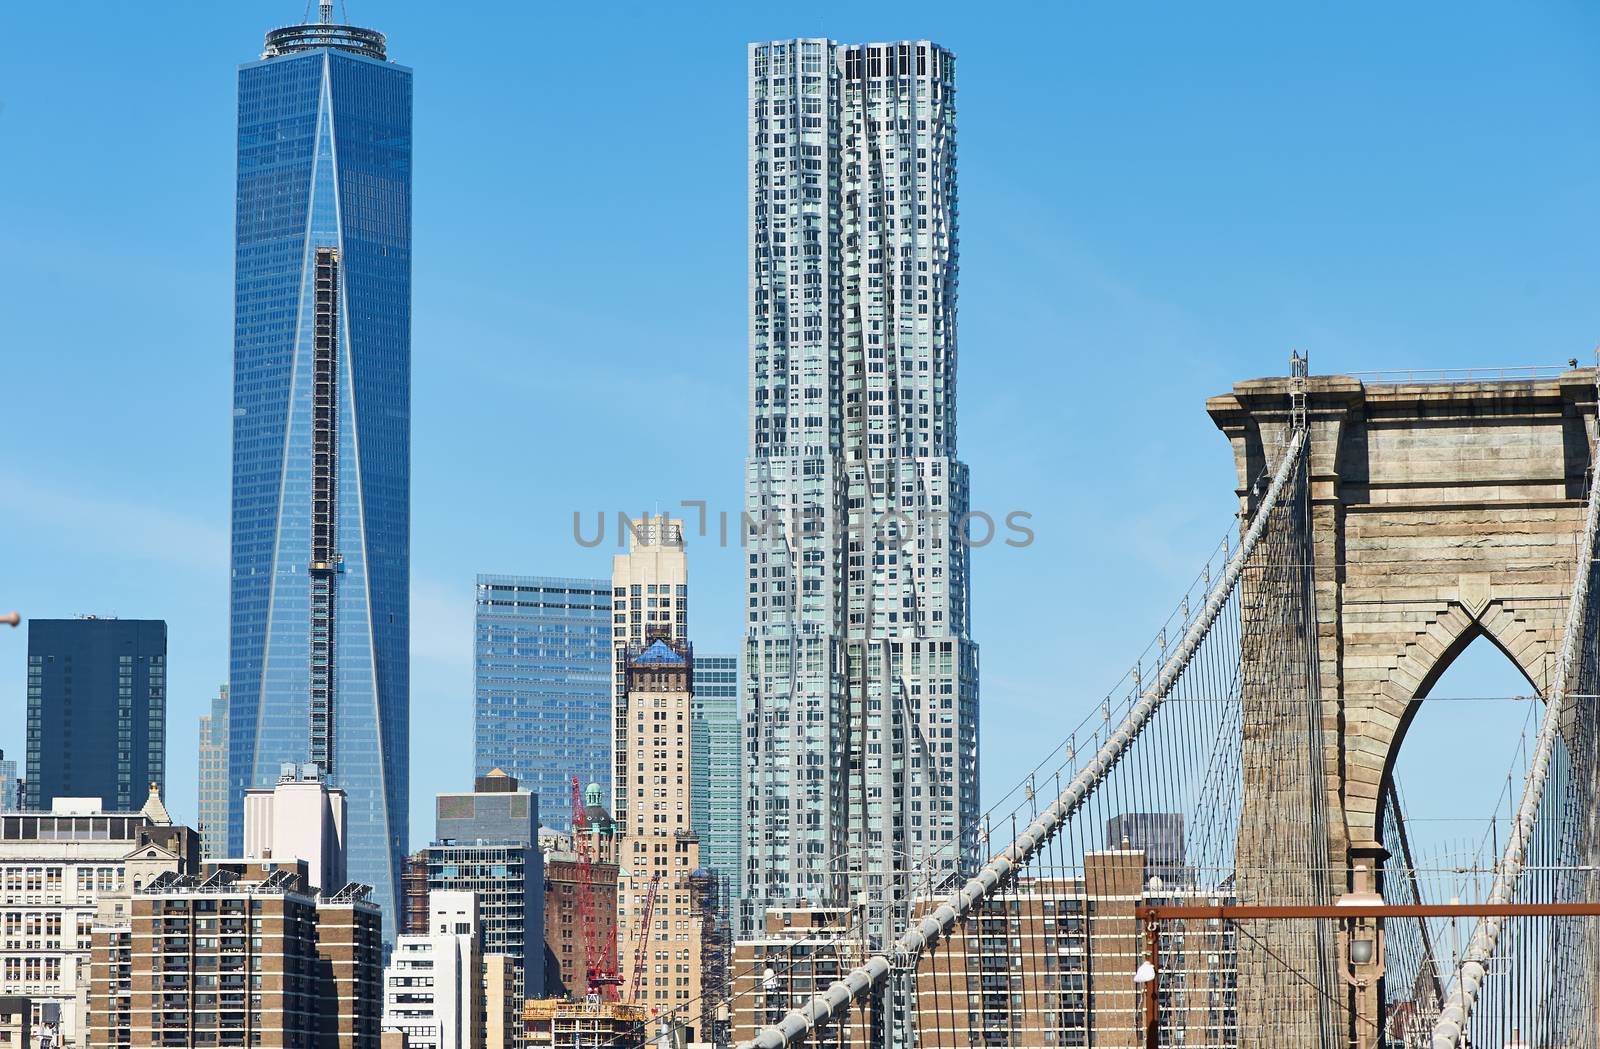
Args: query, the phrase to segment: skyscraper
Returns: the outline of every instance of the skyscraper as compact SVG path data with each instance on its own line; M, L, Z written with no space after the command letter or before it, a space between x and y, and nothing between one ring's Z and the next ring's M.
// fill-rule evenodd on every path
M0 749L0 812L16 811L19 806L17 764L15 760L4 758L4 752Z
M239 69L233 431L229 854L243 849L243 791L275 783L282 764L311 762L349 795L349 877L373 887L390 938L396 930L396 896L408 830L409 473L412 77L409 69L389 62L381 32L331 23L332 3L324 1L321 22L271 31L262 58Z
M747 538L746 732L746 926L764 907L787 902L846 903L858 892L906 891L893 873L913 868L935 871L969 863L977 845L977 649L970 636L968 554L961 538L968 508L967 471L956 450L956 339L957 239L954 57L927 40L856 46L806 39L753 44L749 49L750 419L745 504L754 532Z
M514 1011L520 1017L525 1000L537 998L545 986L543 855L538 846L539 812L537 795L519 788L517 779L497 770L476 779L473 792L437 795L435 842L427 849L428 889L465 891L477 893L483 954L501 954L511 959L514 970Z
M572 776L577 775L582 783L598 782L608 793L611 780L611 588L606 580L478 575L476 593L475 644L475 772L479 777L501 768L539 796L539 811L547 827L570 827Z
M691 697L691 826L701 842L701 863L717 875L719 906L725 916L737 921L741 896L742 796L741 790L742 734L738 706L739 677L737 656L696 654L693 664L693 693Z
M228 687L224 684L212 701L210 711L199 718L198 749L198 818L204 856L210 860L224 857L227 849L228 805L228 737L227 733Z
M1158 876L1167 887L1186 887L1195 885L1196 869L1185 862L1185 823L1183 814L1175 812L1130 812L1113 817L1107 821L1105 840L1109 848L1138 849L1144 854L1145 879Z
M165 788L166 628L165 621L88 618L59 620L29 620L25 809L48 810L55 797L96 797L107 810L132 811L144 802L153 784Z
M658 636L680 644L687 644L687 565L682 522L662 514L629 521L628 552L613 557L612 587L614 615L612 709L614 716L614 773L613 816L620 825L627 826L630 795L624 755L628 699L626 667L628 649L640 647Z
M629 815L623 824L618 877L618 943L624 945L621 974L628 1000L664 1012L683 1010L672 1019L693 1029L687 1041L711 1041L707 1028L715 1011L712 1001L702 999L702 987L711 971L721 971L713 937L715 916L706 914L707 892L712 889L702 867L700 843L691 825L691 706L694 657L690 646L657 638L646 645L627 648L625 667L629 714L623 740L624 768L628 769ZM636 973L626 945L642 944L647 962L674 961L675 965L649 964Z

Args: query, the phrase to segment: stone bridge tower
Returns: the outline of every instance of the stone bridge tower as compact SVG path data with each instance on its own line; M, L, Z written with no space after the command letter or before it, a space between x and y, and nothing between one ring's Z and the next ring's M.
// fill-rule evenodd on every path
M1340 376L1312 376L1306 384L1310 445L1309 486L1329 854L1335 894L1349 885L1338 873L1360 861L1381 870L1381 801L1408 724L1442 672L1475 637L1485 634L1509 656L1542 694L1553 675L1576 564L1595 434L1596 376L1591 368L1520 379L1378 382ZM1277 455L1290 411L1290 379L1249 380L1207 403L1209 414L1233 444L1242 510L1250 513ZM1470 770L1440 768L1443 777Z

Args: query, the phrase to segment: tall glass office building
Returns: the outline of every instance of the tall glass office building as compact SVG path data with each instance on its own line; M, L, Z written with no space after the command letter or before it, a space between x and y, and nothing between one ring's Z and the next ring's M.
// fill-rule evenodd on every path
M373 887L390 938L396 933L397 892L408 831L408 692L412 73L388 61L382 33L331 23L331 3L322 3L322 22L271 31L262 59L239 67L238 94L228 852L242 853L244 789L275 784L281 764L313 762L348 795L348 875Z
M737 920L741 895L742 796L741 791L742 735L738 704L739 688L738 661L736 655L696 655L692 669L691 726L691 829L699 836L701 865L715 872L719 886L719 904L726 915Z
M536 795L544 826L563 829L571 826L571 778L577 775L582 785L599 784L604 798L611 795L612 586L609 580L497 575L477 576L475 628L475 767L481 778L497 768L513 776Z
M947 872L971 864L978 830L978 657L970 632L968 552L960 537L968 505L968 474L956 447L956 283L958 279L955 56L927 40L849 46L818 38L755 43L749 47L749 437L744 507L759 527L749 539L745 675L747 834L744 862L752 922L763 907L800 901L837 904L909 890L906 871Z

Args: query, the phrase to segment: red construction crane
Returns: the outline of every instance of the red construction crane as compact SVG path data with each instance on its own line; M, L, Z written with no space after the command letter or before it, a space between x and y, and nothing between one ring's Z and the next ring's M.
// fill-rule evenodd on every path
M589 825L580 782L577 776L572 776L572 825L578 859L578 894L579 915L586 955L586 994L601 1001L614 1001L617 987L622 983L612 960L616 954L616 938L615 921L610 924L608 936L603 944L599 931L593 896L593 875L589 836Z
M643 911L635 954L635 961L629 997L630 1002L638 999L641 979L645 963L649 934L661 875L658 870L652 878Z

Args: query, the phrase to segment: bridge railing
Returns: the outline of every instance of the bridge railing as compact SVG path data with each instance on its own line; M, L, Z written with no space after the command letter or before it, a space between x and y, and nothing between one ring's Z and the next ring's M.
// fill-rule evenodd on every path
M1457 369L1362 371L1342 373L1370 385L1408 385L1446 383L1524 381L1547 380L1557 378L1571 368L1554 365L1532 365Z

